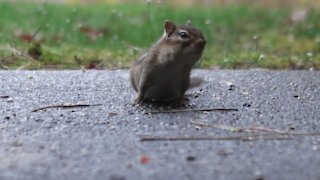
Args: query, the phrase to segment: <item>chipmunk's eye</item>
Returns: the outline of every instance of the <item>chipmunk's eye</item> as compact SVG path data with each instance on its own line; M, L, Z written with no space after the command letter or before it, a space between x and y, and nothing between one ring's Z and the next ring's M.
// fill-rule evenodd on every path
M184 39L189 37L188 33L186 32L180 32L180 37Z

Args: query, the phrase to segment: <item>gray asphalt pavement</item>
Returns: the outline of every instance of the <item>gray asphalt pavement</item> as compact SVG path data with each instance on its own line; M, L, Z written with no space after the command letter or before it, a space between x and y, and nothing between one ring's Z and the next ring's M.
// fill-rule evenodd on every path
M241 180L256 179L282 179L299 180L303 179L320 180L320 135L292 135L293 132L320 132L320 72L303 71L227 70L216 71L202 70L195 70L192 76L204 79L202 84L188 91L183 106L167 107L152 105L132 106L136 94L129 84L129 72L125 70L103 71L82 71L0 71L0 179L20 180L67 179L87 180L92 179L122 180L165 179L201 180L212 179L218 180L233 179ZM152 111L165 111L172 109L202 109L204 108L237 108L239 111L202 111L152 114L143 114ZM139 141L142 137L177 138L187 137L192 139L181 141ZM66 108L61 107L32 111L41 107L57 105L78 105L76 104L101 105ZM267 131L246 131L250 128L263 128L274 129ZM227 139L191 140L198 137L207 138L223 137ZM291 135L286 135L274 130L289 131ZM239 131L239 127L246 128Z

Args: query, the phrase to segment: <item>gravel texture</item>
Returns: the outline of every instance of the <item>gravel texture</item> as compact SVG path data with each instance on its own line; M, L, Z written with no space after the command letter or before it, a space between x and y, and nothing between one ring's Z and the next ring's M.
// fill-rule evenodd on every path
M180 106L141 105L136 107L132 106L136 93L130 86L128 70L100 71L78 71L0 71L0 179L25 180L38 180L75 179L79 180L98 179L108 180L181 179L185 180L228 179L246 180L251 179L303 179L320 180L320 135L278 135L274 133L270 136L257 137L254 135L272 133L263 131L240 131L235 128L261 127L293 132L320 132L320 72L305 71L231 70L212 71L206 70L195 70L192 76L203 81L200 85L187 91L184 103ZM159 137L163 138L244 136L251 135L251 138L227 140L146 141L139 141L143 137ZM237 108L239 111L204 111L150 114L143 113L152 111L164 111L172 109L201 109L203 108ZM46 106L71 104L101 105L96 106L65 108L52 108L32 112L32 110ZM213 126L199 126L191 122L205 123ZM225 126L232 126L232 128L221 129Z

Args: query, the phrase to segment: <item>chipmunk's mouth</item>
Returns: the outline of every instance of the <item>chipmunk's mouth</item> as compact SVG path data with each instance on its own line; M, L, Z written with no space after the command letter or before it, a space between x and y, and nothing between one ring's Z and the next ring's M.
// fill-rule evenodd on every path
M204 39L200 39L194 43L190 46L193 50L195 53L201 53L204 48L206 44L206 41Z
M204 39L200 39L197 41L197 45L201 48L204 48L206 43L206 40Z

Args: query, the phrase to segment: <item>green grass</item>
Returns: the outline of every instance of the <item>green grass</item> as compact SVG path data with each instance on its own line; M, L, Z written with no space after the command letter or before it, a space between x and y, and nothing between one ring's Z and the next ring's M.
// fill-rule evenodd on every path
M43 69L53 68L58 69L99 68L103 69L128 68L143 50L147 48L163 34L163 21L169 19L179 24L191 19L193 25L202 30L208 42L202 60L197 66L203 68L238 68L303 69L312 69L320 70L320 9L309 9L306 19L300 22L291 22L290 15L294 10L288 8L270 9L259 8L246 5L240 6L231 6L211 8L205 7L191 7L177 8L154 4L131 4L113 5L103 4L75 5L36 3L18 3L0 2L0 69L15 69L19 68L32 69ZM32 43L28 42L29 37L34 37Z

